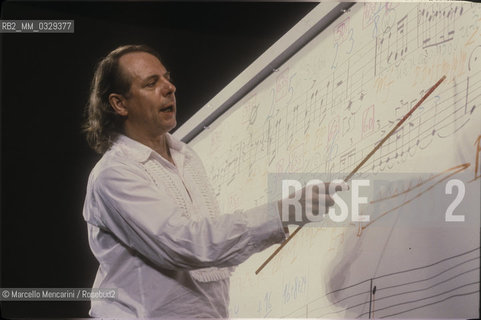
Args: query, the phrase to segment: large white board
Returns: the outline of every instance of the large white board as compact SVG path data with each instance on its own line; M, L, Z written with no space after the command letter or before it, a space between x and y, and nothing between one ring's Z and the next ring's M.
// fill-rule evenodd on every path
M445 74L446 79L412 116L359 171L363 178L391 181L381 190L367 190L368 204L361 205L361 211L371 217L369 222L346 222L341 225L326 221L301 231L258 276L254 272L276 247L252 257L238 268L231 280L231 317L320 317L324 318L415 317L473 318L479 316L480 217L481 145L481 6L473 3L398 3L358 3L312 40L190 142L203 160L217 193L221 209L227 213L256 206L271 200L267 183L273 173L310 173L313 177L350 172L426 91ZM452 222L462 216L464 221Z

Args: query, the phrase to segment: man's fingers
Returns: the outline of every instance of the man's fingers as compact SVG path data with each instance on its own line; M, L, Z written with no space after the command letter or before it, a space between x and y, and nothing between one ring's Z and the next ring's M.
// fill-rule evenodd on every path
M307 188L311 189L312 192L320 194L332 194L339 191L346 191L350 189L349 185L343 180L339 179L329 182L315 183L308 185L302 189L301 189L296 192L301 192L305 194Z
M330 194L340 191L345 191L350 189L349 186L344 180L338 179L339 180L334 180L328 183L326 183L327 191L328 189Z
M326 195L325 198L326 196L326 205L329 206L333 206L335 202L334 201L330 195Z
M321 207L324 206L328 207L329 206L333 206L335 202L334 201L332 197L328 194L319 194L318 198L320 202L318 204L317 201L312 201L317 204Z

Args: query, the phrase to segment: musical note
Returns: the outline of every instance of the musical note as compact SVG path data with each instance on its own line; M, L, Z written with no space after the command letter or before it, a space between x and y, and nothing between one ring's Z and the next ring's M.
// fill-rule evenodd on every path
M347 17L347 18L335 26L334 31L334 41L339 44L345 41L347 38L349 27L350 21L350 17Z
M336 70L333 74L333 82L332 103L332 107L335 108L346 101L349 97L349 93L348 80L350 72L350 64L349 60Z
M374 124L375 120L374 115L374 105L372 105L365 110L364 111L362 117L362 136L363 138L374 132Z
M396 44L395 61L399 58L403 58L405 54L406 54L408 50L407 28L408 19L408 15L405 15L404 17L400 19L397 23L397 33Z
M279 118L277 120L269 119L267 132L268 132L267 148L268 160L268 166L269 164L269 167L276 157L278 152L279 144L280 125L283 119Z
M303 172L326 173L326 178L338 178L338 174L357 164L418 100L428 86L442 73L448 75L443 85L399 128L358 172L362 177L406 170L437 170L444 162L451 167L454 156L471 162L469 179L481 177L481 151L479 133L481 78L481 43L474 32L481 24L479 7L460 3L408 4L365 4L349 13L327 29L293 60L288 60L279 68L283 71L274 73L249 92L247 97L256 96L256 100L236 103L210 132L193 143L195 149L203 158L222 211L228 212L263 204L279 197L278 191L269 190L267 175L273 172ZM257 262L247 262L240 275L236 272L233 277L232 313L237 317L316 317L368 317L369 305L377 318L401 312L399 316L416 316L418 311L397 305L403 298L415 300L412 304L424 312L442 315L444 303L429 306L421 299L442 300L427 294L404 293L403 289L424 290L420 283L405 285L418 274L406 271L403 276L376 278L381 272L377 265L390 273L394 264L380 253L372 268L360 268L358 274L349 266L356 265L366 248L379 253L386 244L374 228L364 228L365 224L348 225L337 228L306 228L309 232L290 242L288 254L279 254L264 271L267 278L241 278L251 273L264 259L252 257ZM428 264L435 263L442 250L420 254L425 247L410 243L405 246L393 240L404 234L397 228L391 229L397 234L390 238L397 247L391 255L404 265L396 265L395 272L407 265L419 266L412 257L414 252ZM303 274L296 268L302 264L310 266L305 278L310 288L304 299L293 299L294 295L300 296ZM386 217L395 217L405 212L417 212L407 205L402 209L394 209ZM445 284L456 293L467 294L472 291L456 288L459 279ZM374 210L366 205L365 214L371 214L374 219L390 210ZM326 278L336 280L332 291L324 291ZM378 289L370 303L370 281ZM359 249L359 256L344 251L352 246ZM435 275L431 269L425 268L426 277ZM465 297L452 298L463 305ZM332 263L339 276L327 268ZM342 255L347 258L338 264L336 258ZM355 45L350 52L351 37L355 38ZM274 287L267 277L279 282ZM467 189L477 184L467 182ZM450 253L438 260L451 257ZM422 213L431 214L428 208ZM375 221L390 221L383 218ZM437 283L426 281L431 286Z
M325 92L326 90L326 94L319 97L320 101L319 106L319 115L318 126L320 126L323 122L326 117L327 113L327 94L329 90L329 86L330 82L328 80L326 87ZM318 96L318 92L316 89L316 93L315 97L317 102Z
M354 147L342 154L340 154L339 159L339 163L340 171L344 172L348 172L350 168L351 168L356 164L354 160L356 153L356 147Z
M446 6L435 5L431 6L421 5L418 11L418 34L419 36L418 41L420 46L424 49L445 43L454 39L455 27L455 21L457 17L462 15L462 9L458 14L458 5L452 5Z
M390 66L393 64L398 65L405 57L408 51L408 22L409 16L407 14L397 21L396 26L387 26L383 33L381 33L376 37L375 50L375 57L374 74L375 76L379 75Z
M314 92L314 88L311 88L311 92L308 91L308 95L305 112L304 113L304 134L306 134L310 126L311 120L311 118L315 120L316 116L317 107L318 93L318 88Z

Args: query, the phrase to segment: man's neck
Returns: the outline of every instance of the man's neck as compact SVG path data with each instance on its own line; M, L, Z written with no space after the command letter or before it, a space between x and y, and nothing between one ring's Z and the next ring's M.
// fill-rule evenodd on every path
M154 140L153 142L154 142L153 146L149 146L162 156L162 157L170 162L175 165L175 164L171 155L169 146L167 140L166 134L162 134L159 138Z
M164 133L158 136L152 137L145 135L136 134L135 132L125 129L124 134L130 138L139 142L149 147L155 151L165 159L175 165L175 164L171 155L169 147L167 140L166 133Z

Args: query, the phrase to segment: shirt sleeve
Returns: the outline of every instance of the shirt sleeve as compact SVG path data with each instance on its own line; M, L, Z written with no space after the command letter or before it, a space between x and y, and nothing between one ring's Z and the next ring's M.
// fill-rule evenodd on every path
M226 267L240 264L253 254L285 239L285 235L279 215L276 203L271 203L245 211L240 211L215 217L196 220L186 217L170 197L153 186L140 169L119 165L102 170L93 185L92 195L100 221L108 231L112 233L124 244L162 268L171 269L193 269L209 267Z

